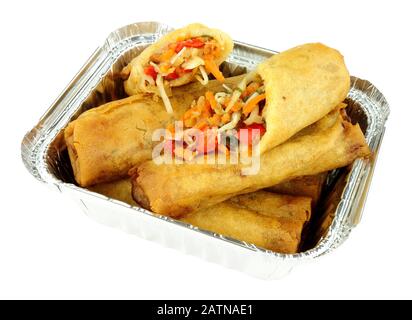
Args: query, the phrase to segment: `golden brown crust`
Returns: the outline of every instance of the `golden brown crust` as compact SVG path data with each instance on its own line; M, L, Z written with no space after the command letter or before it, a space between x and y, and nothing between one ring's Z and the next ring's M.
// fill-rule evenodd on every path
M203 36L207 35L215 39L221 47L221 54L219 58L217 58L215 62L219 65L226 59L233 49L233 41L227 34L217 29L212 29L198 23L191 24L183 28L175 30L167 34L144 50L140 55L132 60L127 68L131 71L129 77L124 83L125 91L130 95L145 91L141 84L142 84L141 77L143 73L143 69L153 54L170 44L181 40L186 39ZM174 85L175 86L186 84L193 80L195 74L189 76L183 81Z
M285 141L296 133L325 116L330 112L341 102L345 99L349 91L350 83L350 76L341 54L336 50L319 43L310 43L287 50L268 59L258 66L257 73L264 79L266 95L266 106L263 112L266 123L266 131L260 143L260 149L263 153Z
M130 179L126 178L127 179L123 179L111 182L99 184L92 186L88 188L89 190L106 196L113 199L124 202L128 204L134 206L138 204L133 200L132 195L132 185Z
M301 196L308 197L312 199L313 205L316 205L320 197L323 185L325 181L327 176L327 172L316 175L298 177L294 179L286 181L277 185L267 188L268 191L277 193L281 194L285 194L295 196Z
M239 195L229 199L230 202L246 209L252 210L264 215L277 218L291 218L305 221L309 221L311 213L311 198L307 197L286 195L263 191L258 191L256 192Z
M145 162L138 169L138 175L133 183L141 187L133 190L135 200L142 196L138 194L143 191L150 204L149 208L155 212L172 216L176 216L221 202L235 195L251 192L268 187L299 176L316 174L348 165L356 159L369 155L369 150L364 137L358 125L345 124L346 129L341 125L344 121L338 111L334 111L315 124L304 130L305 134L300 134L281 145L262 155L260 160L260 169L257 175L242 176L239 165L225 165L185 164L177 165L163 164L157 165L152 161Z
M206 87L196 83L185 86L176 89L171 101L174 107L174 114L170 115L165 110L161 101L156 101L151 98L141 94L124 99L111 102L97 108L92 109L82 114L75 120L71 122L65 130L64 135L76 181L81 186L88 186L99 183L113 181L127 176L128 170L134 166L151 158L153 143L152 134L155 129L164 128L174 119L179 119L185 111L189 108L192 101L202 95L207 90L215 91L222 90L222 85L214 79ZM228 78L227 85L232 86L239 81L240 77Z
M282 253L296 253L300 243L302 230L310 215L310 198L291 199L294 197L278 195L272 193L262 192L258 192L238 197L195 212L184 216L181 220L203 229L224 235L241 241L245 241L266 249ZM266 199L266 205L258 205L256 199ZM285 210L285 205L292 203L296 204ZM305 214L307 210L309 213Z

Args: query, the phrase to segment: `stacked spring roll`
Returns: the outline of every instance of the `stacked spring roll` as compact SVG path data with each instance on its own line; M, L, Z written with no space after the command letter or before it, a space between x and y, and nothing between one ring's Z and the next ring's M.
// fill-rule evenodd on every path
M233 47L233 42L225 33L199 24L194 24L170 33L145 50L125 67L123 72L127 79L124 84L125 90L131 97L90 110L71 123L65 131L65 138L77 184L132 205L137 204L154 212L176 218L200 228L254 244L260 247L283 253L293 253L298 251L303 229L319 196L327 171L349 165L356 159L368 156L370 152L359 126L352 124L346 116L343 102L349 90L350 78L342 56L338 51L321 44L306 44L273 56L259 65L255 70L237 79L225 79L218 67L227 58ZM209 128L216 133L234 136L250 150L256 140L256 129L260 158L258 173L246 176L243 170L249 164L210 164L200 161L211 152L232 153L232 146L225 145L225 140L208 137ZM202 130L205 139L183 144L181 151L175 146L182 135L173 134L161 143L170 147L173 156L188 160L182 163L160 164L157 158L150 160L156 143L151 138L155 129L169 127L177 120L182 120L184 133L195 129ZM246 139L235 132L240 129L247 129ZM218 80L209 81L210 74Z
M166 113L163 103L139 94L124 99L111 102L97 108L91 109L82 114L75 120L70 123L65 130L65 139L76 181L79 185L85 187L100 183L113 181L127 176L128 170L146 160L151 159L153 145L152 136L154 130L165 127L171 120L180 118L192 101L203 94L207 90L221 90L222 86L217 80L209 82L206 86L196 83L176 89L174 95L171 100L176 107L173 114ZM233 85L240 80L236 77L225 81L229 85Z
M270 187L265 190L276 193L289 195L300 196L308 197L312 199L312 206L316 207L322 192L323 186L327 177L327 171L319 174L307 176L298 177Z
M182 218L183 221L199 227L203 229L224 235L239 240L249 242L266 249L282 253L297 253L299 246L303 228L310 218L311 202L310 198L279 195L262 191L257 192L235 197L226 201L204 209L199 210Z
M138 167L132 172L133 196L136 201L144 207L161 214L177 217L216 204L236 195L247 193L272 186L296 177L308 175L313 175L348 165L358 158L364 157L369 154L369 149L359 126L351 124L344 116L344 110L338 110L330 113L316 123L298 133L295 137L263 154L260 159L260 171L254 175L242 175L242 165L230 165L186 163L179 165L164 164L158 165L152 160L144 163Z
M249 242L266 249L283 253L297 253L300 243L303 229L311 217L311 203L312 199L308 197L292 196L259 191L238 196L208 208L200 210L182 217L181 221L194 225L202 229L216 233L242 241ZM120 201L127 203L132 206L136 204L131 196L131 183L129 179L123 179L113 182L99 184L88 188L90 190Z
M207 146L200 144L195 145L188 143L183 149L178 151L186 161L216 150L233 152L233 148L222 139L215 140L214 135L234 137L251 149L254 144L258 144L258 152L264 153L282 143L304 128L325 116L346 98L350 84L350 77L342 56L338 51L321 44L316 43L303 45L273 56L259 65L256 70L249 73L241 80L234 90L223 90L219 92L207 91L204 96L199 97L183 115L184 131L182 137L196 129L203 130L202 139L208 142ZM247 133L242 136L240 129Z

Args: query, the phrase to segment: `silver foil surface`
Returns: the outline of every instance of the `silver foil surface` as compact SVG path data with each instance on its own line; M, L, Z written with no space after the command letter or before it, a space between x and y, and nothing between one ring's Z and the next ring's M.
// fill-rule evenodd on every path
M389 114L389 107L383 95L370 82L355 77L351 77L351 89L347 99L349 117L361 125L373 155L370 159L356 161L352 166L331 172L328 177L321 204L307 230L300 253L294 254L281 254L259 248L251 244L221 236L151 212L147 210L129 205L79 187L75 183L69 160L62 139L62 131L68 123L84 111L110 101L125 97L119 72L127 63L147 46L172 29L164 24L153 22L143 22L126 26L111 33L102 46L97 49L63 92L42 117L38 124L24 137L21 147L22 159L29 172L37 179L72 197L89 216L99 222L157 242L264 279L279 278L288 273L296 264L315 259L329 253L346 239L354 227L359 223L373 173L374 167L385 130L385 122ZM221 68L225 76L232 76L244 73L255 68L258 63L277 52L235 41L235 49Z

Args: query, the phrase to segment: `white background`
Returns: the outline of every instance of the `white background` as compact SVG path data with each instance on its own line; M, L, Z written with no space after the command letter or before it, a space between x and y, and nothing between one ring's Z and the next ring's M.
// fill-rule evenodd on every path
M0 249L0 298L174 298L179 299L234 298L272 299L279 298L412 298L411 253L412 217L411 204L411 149L412 89L411 10L408 1L301 1L176 1L135 1L47 1L2 1L0 5L1 120ZM391 106L391 113L362 221L344 244L330 255L313 263L297 267L287 277L277 281L262 281L119 231L102 226L87 218L71 200L35 180L23 166L20 155L20 144L25 132L32 128L94 50L112 30L130 23L151 20L163 22L176 27L192 22L201 22L228 32L234 39L275 50L282 50L307 42L320 41L338 49L344 54L351 74L370 80L384 93Z

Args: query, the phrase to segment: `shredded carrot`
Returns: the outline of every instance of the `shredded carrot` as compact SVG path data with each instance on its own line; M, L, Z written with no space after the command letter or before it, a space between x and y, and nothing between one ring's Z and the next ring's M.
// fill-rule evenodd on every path
M221 116L217 114L215 114L211 117L209 117L208 121L210 126L219 126L221 121Z
M213 74L214 77L220 82L224 82L225 80L224 76L223 75L216 64L212 59L205 59L205 65L206 71L207 71Z
M170 123L167 127L166 129L173 135L174 135L175 131L175 127L174 123Z
M258 104L258 103L266 98L265 94L260 94L262 95L259 95L250 100L243 108L243 113L244 115L248 115Z
M207 126L208 128L208 123L205 119L201 119L195 126L195 128L200 129L198 130L202 130L206 128Z
M231 112L235 112L240 110L241 108L242 110L243 104L242 102L238 100L234 105L230 111Z
M184 126L188 128L189 128L193 127L196 123L196 121L197 121L195 117L191 117L193 118L185 119L184 122Z
M168 49L168 50L162 53L160 58L162 62L164 62L168 61L172 58L175 53L176 52L172 49Z
M242 98L247 97L254 93L259 87L259 84L257 82L253 82L251 83L250 83L242 94Z
M230 96L227 96L224 101L223 104L225 107L229 104L231 99Z
M210 117L212 113L212 109L209 101L207 100L205 100L203 104L203 107L201 111L201 117L206 119Z
M213 93L211 91L207 91L205 94L205 97L207 101L208 101L210 105L213 110L216 110L218 102L217 104L217 102L215 98Z
M221 120L223 124L225 124L229 122L230 122L231 118L231 117L230 113L226 113L222 116Z
M192 109L193 108L189 109L185 112L183 116L183 120L186 120L191 118L194 110Z
M159 68L162 73L166 73L169 72L170 68L171 68L170 64L166 63L168 64L160 65L160 67Z

